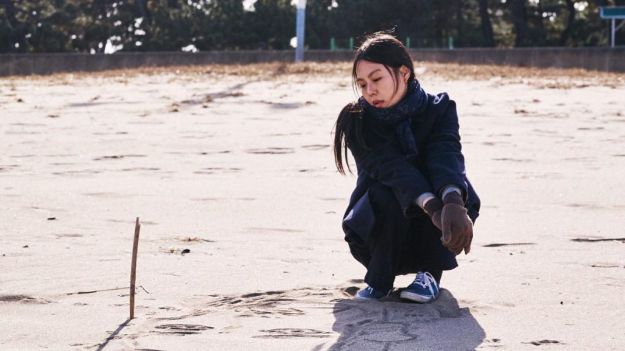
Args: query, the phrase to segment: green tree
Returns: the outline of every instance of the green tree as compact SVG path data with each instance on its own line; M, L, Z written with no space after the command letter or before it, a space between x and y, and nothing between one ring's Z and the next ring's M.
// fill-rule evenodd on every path
M252 11L246 11L238 0L0 0L0 52L103 52L108 42L123 47L122 51L177 51L191 43L201 50L273 49L290 49L290 40L295 34L295 9L290 0L257 0ZM330 38L335 38L341 48L348 48L349 37L357 39L376 31L394 29L396 35L403 41L410 37L412 47L447 47L449 38L453 38L455 47L488 46L590 46L607 45L609 38L609 22L599 19L599 6L625 6L625 0L438 0L308 0L306 26L307 48L329 48ZM617 32L617 42L624 43L625 31Z

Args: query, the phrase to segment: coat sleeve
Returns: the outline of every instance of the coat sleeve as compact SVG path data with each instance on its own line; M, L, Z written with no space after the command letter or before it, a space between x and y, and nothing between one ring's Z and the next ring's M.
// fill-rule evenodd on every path
M416 203L418 196L426 192L432 192L432 188L426 177L413 165L409 161L406 157L400 150L400 146L395 142L389 140L368 150L355 146L350 146L353 155L359 172L364 172L373 179L391 188L402 209L405 217L415 217L421 210Z
M449 100L445 93L438 96L441 104L447 102L441 113L436 120L428 137L426 143L426 162L434 192L440 196L445 187L449 185L454 185L461 189L465 200L467 199L468 187L466 180L466 174L464 161L464 157L461 151L461 147L459 131L459 124L455 101Z

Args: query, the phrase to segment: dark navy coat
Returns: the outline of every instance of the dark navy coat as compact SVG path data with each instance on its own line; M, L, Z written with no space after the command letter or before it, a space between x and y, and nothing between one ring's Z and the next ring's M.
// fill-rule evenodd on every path
M480 199L467 178L465 170L464 159L461 149L458 118L455 102L445 93L436 95L429 95L429 103L423 113L413 117L411 124L418 150L416 157L408 157L403 153L393 127L375 120L364 111L362 116L363 135L367 148L358 145L352 140L347 140L347 145L355 159L358 177L356 187L353 192L343 220L344 232L351 230L366 240L374 226L375 214L368 200L367 191L372 184L379 182L391 189L406 218L427 216L416 203L417 196L429 191L439 197L445 186L454 185L461 189L469 217L474 221L479 215Z

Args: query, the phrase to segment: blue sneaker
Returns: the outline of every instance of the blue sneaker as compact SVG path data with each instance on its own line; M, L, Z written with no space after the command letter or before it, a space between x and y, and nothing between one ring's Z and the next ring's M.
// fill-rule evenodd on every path
M378 290L368 286L367 287L360 290L356 293L355 298L355 299L362 300L377 300L386 296L390 293L392 289L389 289L389 290L385 292L385 291Z
M435 300L438 296L440 291L437 283L433 276L428 272L418 272L414 281L406 288L401 292L400 297L409 300L421 303L427 303Z

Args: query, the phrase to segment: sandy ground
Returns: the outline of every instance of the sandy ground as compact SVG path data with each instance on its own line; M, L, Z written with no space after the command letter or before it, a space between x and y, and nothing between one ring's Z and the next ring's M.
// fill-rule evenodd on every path
M0 80L0 350L510 350L625 350L625 189L625 76L578 71L552 71L417 63L423 86L430 92L447 91L458 104L468 174L484 201L471 254L459 256L460 268L443 275L443 293L435 303L424 305L404 303L393 296L381 302L364 303L351 300L355 290L363 286L364 269L350 255L340 229L340 221L356 177L340 175L335 171L330 148L332 125L341 106L355 98L346 66L300 66L206 67L199 69L131 71ZM128 287L134 220L138 215L142 224L138 263L137 318L128 322ZM396 289L408 284L413 277L397 277Z

